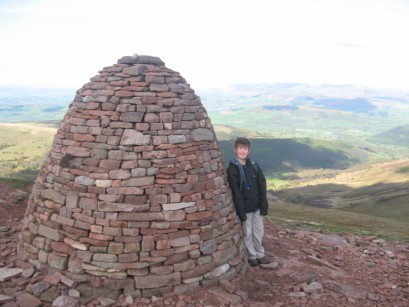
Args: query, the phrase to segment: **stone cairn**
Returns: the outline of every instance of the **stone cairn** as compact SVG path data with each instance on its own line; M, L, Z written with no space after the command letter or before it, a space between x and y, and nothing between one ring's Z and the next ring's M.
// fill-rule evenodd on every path
M121 58L112 66L104 68L78 91L57 132L51 149L34 184L19 237L18 250L19 258L28 261L44 272L58 273L72 281L72 286L85 296L98 289L111 296L128 295L135 297L150 297L156 295L189 293L201 286L209 287L234 277L245 270L246 258L240 223L236 215L227 181L226 169L211 122L199 98L178 72L168 69L158 57L133 55Z

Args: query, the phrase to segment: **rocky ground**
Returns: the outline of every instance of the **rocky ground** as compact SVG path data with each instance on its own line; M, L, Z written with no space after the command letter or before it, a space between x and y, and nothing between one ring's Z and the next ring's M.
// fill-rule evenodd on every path
M203 306L325 306L409 306L409 243L388 242L374 237L361 238L350 234L337 235L329 233L319 233L295 228L290 225L267 221L265 227L265 247L273 262L262 267L249 267L245 275L230 281L223 281L217 286L186 295L147 299L122 296L115 301L110 298L102 297L89 301L76 290L70 287L73 281L61 274L48 274L38 271L33 264L20 261L16 255L16 247L19 225L25 210L24 191L17 190L0 183L0 305L5 306L19 306L23 307L42 306Z

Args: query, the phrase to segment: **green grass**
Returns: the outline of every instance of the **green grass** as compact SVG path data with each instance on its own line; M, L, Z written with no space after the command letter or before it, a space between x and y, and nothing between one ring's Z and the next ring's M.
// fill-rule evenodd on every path
M14 124L0 124L0 177L16 177L29 180L33 180L37 174L39 168L48 150L50 149L56 129L54 124L24 123Z
M4 183L13 188L20 189L28 188L27 187L28 185L32 183L32 181L28 181L23 179L17 178L0 178L0 182Z
M272 190L273 189L280 189L285 186L288 185L288 180L286 180L282 178L278 177L274 177L266 176L267 182L267 188Z
M402 221L409 221L409 191L407 187L403 187L399 190L388 192L388 188L382 186L379 190L381 191L381 195L374 195L376 196L370 194L362 199L363 194L358 196L360 199L350 205L343 208L340 210L357 213L368 214L381 217L385 217Z
M340 209L346 212L362 214L373 216L390 218L399 221L409 221L409 185L407 174L401 170L406 169L409 163L409 159L405 159L382 163L357 166L353 169L335 171L320 174L317 170L303 173L299 173L300 176L298 180L290 181L285 185L280 188L275 188L275 194L282 200L286 202L322 208Z
M409 222L399 221L392 219L378 217L362 214L342 211L334 209L326 209L310 207L299 205L274 201L269 201L270 207L268 216L270 219L284 221L300 227L321 231L327 231L337 233L352 233L361 236L373 235L388 240L397 240L409 242Z

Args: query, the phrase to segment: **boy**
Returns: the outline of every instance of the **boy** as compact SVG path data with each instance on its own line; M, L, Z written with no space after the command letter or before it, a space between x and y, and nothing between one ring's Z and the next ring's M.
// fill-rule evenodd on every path
M264 234L263 216L267 215L268 211L268 205L266 193L266 180L262 171L256 163L251 161L249 157L251 143L249 139L242 137L238 137L235 142L235 158L230 161L227 171L229 183L231 188L237 215L243 224L243 230L245 237L245 242L248 253L248 263L252 266L270 263L270 260L265 256L262 241Z

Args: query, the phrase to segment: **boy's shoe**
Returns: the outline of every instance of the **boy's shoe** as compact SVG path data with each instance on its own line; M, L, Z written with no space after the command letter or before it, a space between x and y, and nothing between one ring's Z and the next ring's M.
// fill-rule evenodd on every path
M263 257L261 258L257 258L256 260L258 264L269 264L271 262L270 259L266 258L268 257Z
M250 266L257 266L259 262L258 263L257 259L248 259L248 262Z

